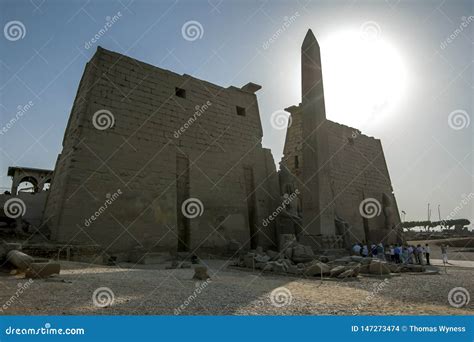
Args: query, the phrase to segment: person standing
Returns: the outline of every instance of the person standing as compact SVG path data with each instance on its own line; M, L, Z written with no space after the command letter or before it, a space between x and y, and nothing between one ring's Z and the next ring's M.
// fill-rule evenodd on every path
M385 260L388 262L392 261L391 260L390 250L390 246L389 245L385 245L384 248Z
M379 243L376 248L377 250L377 255L379 259L384 260L385 258L385 251L382 243Z
M424 249L426 261L427 265L430 265L430 248L428 244L426 244Z
M399 245L396 245L394 249L395 259L395 263L401 263L401 258L400 253L401 255L401 249Z
M407 264L409 260L408 259L408 248L405 246L403 246L402 249L402 262L403 264Z
M443 244L441 246L441 251L443 262L443 264L449 264L448 260L447 251L447 245Z
M357 244L354 244L353 249L353 255L355 255L360 256L361 248L360 244L359 243L355 243Z
M363 257L367 257L369 253L367 245L365 245L367 244L363 245L361 252L361 253Z
M416 250L417 248L417 252L418 260L417 259L418 264L423 265L423 249L421 245L419 244L418 243Z
M377 252L378 254L377 247L375 244L372 244L371 247L371 253L372 257L377 258Z
M408 250L407 248L408 252L408 262L409 264L413 264L413 254L414 250L412 245L409 245Z

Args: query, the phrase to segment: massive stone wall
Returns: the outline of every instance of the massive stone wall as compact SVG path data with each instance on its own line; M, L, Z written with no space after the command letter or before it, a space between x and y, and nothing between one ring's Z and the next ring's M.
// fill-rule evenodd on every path
M269 246L276 242L273 226L258 232L259 223L272 212L279 197L278 180L272 155L269 150L261 147L262 131L257 99L253 92L235 87L224 88L186 75L179 75L98 47L97 52L87 65L77 93L64 138L62 151L58 158L46 206L45 219L54 240L66 243L98 244L111 251L120 251L143 245L146 249L177 251L179 238L184 241L189 250L208 250L213 251L234 250L239 246L249 248L256 245ZM181 202L188 197L199 199L203 205L202 215L186 220L181 213ZM108 116L111 121L93 120L104 119Z
M348 232L346 242L350 243L369 240L375 242L394 243L397 239L397 229L400 222L389 174L380 140L362 134L359 130L327 120L331 177L331 195L334 200L335 214L349 223L352 227ZM284 150L284 156L280 164L281 168L286 170L290 176L281 181L283 187L290 188L303 188L302 179L303 156L302 149L303 138L302 129L302 118L300 105L285 109L291 113L291 124L287 132ZM374 218L367 218L364 230L364 219L361 215L359 208L362 201L369 198L376 199L380 206L380 211ZM388 228L383 208L385 202L383 198L384 192L391 200L394 213L394 221L390 224L393 228ZM335 236L344 233L336 231Z

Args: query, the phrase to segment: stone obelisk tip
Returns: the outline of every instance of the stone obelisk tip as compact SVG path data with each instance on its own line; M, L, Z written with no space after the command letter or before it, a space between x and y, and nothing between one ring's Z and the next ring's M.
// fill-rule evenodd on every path
M315 46L319 47L319 45L316 38L313 33L311 29L310 28L307 32L302 45L303 50L305 50L311 47Z

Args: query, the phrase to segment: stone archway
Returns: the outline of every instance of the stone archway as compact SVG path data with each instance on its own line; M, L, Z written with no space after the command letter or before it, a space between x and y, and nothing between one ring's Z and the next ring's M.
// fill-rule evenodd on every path
M25 176L18 181L17 188L17 193L23 190L24 189L28 189L23 192L30 192L37 193L39 190L39 183L37 179L35 177L31 176ZM28 191L28 190L32 190L33 191Z

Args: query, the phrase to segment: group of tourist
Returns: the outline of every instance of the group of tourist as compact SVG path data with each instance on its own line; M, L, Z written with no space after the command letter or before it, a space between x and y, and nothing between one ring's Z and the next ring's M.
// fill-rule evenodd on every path
M394 245L383 245L382 243L376 244L369 244L355 243L352 248L353 255L359 255L363 257L371 256L372 257L396 263L411 264L415 264L424 265L422 264L430 265L430 259L431 249L428 243L423 246L419 244L417 246L411 245L402 245L398 244ZM444 263L448 263L447 254L447 249L445 245L441 245L441 250Z

